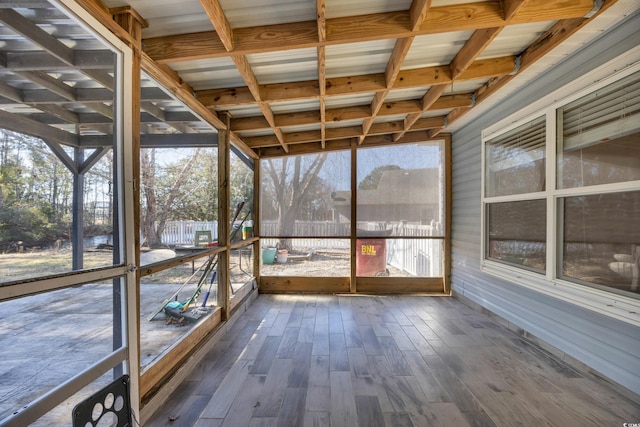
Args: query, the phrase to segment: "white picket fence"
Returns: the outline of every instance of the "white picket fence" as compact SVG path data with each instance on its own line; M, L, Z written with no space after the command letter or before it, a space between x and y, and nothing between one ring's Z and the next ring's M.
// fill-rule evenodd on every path
M443 261L443 239L420 239L419 237L439 236L441 232L438 225L393 224L391 235L387 241L387 264L416 276L423 277L441 277ZM296 222L293 234L297 236L292 242L296 248L331 249L349 249L350 224L346 223L324 222ZM172 221L167 223L162 238L163 243L169 245L193 245L196 231L207 230L211 231L213 240L217 240L217 221L206 222L194 221ZM276 235L277 222L261 222L261 231L263 235ZM385 225L378 223L362 223L357 224L358 229L371 231L388 229ZM275 247L278 239L273 238L261 240L261 246L266 247ZM393 239L393 236L418 237L417 239ZM324 236L333 236L329 238L306 238L303 236ZM341 235L345 238L334 238Z

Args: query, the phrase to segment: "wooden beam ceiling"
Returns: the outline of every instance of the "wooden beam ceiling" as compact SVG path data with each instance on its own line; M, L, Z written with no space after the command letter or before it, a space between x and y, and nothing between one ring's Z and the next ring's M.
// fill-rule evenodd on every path
M198 101L213 111L219 112L232 110L253 111L231 119L231 130L259 155L269 155L277 152L287 154L293 146L301 146L295 150L327 150L329 141L334 148L338 141L361 144L381 135L391 143L404 141L409 134L416 132L435 138L451 123L471 109L483 96L475 90L465 93L446 93L453 83L481 80L498 83L507 80L518 71L521 58L513 55L481 58L484 52L506 27L513 25L549 22L561 23L583 18L594 10L593 0L535 2L526 0L489 1L433 7L430 0L413 0L408 10L340 17L327 17L325 0L316 0L316 20L247 27L234 28L227 18L219 0L200 0L215 30L147 38L143 42L145 52L155 63L171 65L197 60L230 58L246 85L231 87L212 87L195 91ZM327 71L327 49L333 46L386 39L395 40L383 73L342 76L329 76ZM261 84L247 55L315 48L317 53L317 79ZM405 63L417 36L473 30L473 32L449 63L408 68ZM317 101L317 109L274 114L274 103ZM336 108L327 108L327 102L358 94L371 99L368 105L357 104ZM390 97L398 90L422 91L422 95L400 101L389 101ZM559 40L550 40L549 45L556 45ZM439 117L430 117L434 111Z
M220 0L199 0L214 30L142 38L141 66L145 74L161 87L142 87L141 120L144 129L157 123L188 135L197 131L192 124L202 119L220 130L228 126L217 114L239 111L230 121L230 139L252 158L348 148L359 144L365 146L391 144L438 138L452 124L584 25L594 13L594 0L552 0L543 2L528 0L498 0L433 7L431 0L413 0L407 10L347 16L328 15L326 0L315 0L315 19L269 25L236 27ZM0 50L0 66L9 78L0 79L0 102L31 108L23 114L3 112L3 123L32 124L35 132L63 144L83 146L91 140L65 134L69 124L94 133L94 141L105 140L113 122L114 54L106 49L73 49L57 38L70 32L50 33L8 5L0 8L0 24L39 48L23 51ZM297 79L284 74L277 82L262 82L257 55L306 49L315 51L316 76ZM385 62L361 74L346 75L333 69L331 50L348 44L386 41L389 48ZM548 24L548 30L519 52L500 55L486 53L505 29L518 24ZM225 60L225 68L232 64L239 84L216 84L214 71L210 81L189 82L188 70L194 60ZM444 38L456 51L445 60L416 62L416 50L429 48L415 42L424 36ZM128 45L137 42L113 20L118 11L105 8L98 0L77 0ZM185 104L193 113L165 111L162 105L175 99ZM46 1L29 1L27 8L50 7ZM464 40L450 41L447 34L470 34ZM616 0L605 0L600 11L610 7ZM471 88L453 92L452 86ZM68 82L70 71L75 82Z

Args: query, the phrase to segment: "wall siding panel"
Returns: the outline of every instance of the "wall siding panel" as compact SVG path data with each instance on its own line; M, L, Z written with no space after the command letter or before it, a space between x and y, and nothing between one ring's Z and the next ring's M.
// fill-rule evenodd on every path
M640 328L484 273L480 270L481 236L480 210L481 194L481 130L525 107L530 103L579 78L585 73L611 60L637 45L640 35L640 15L637 11L625 21L559 64L545 75L522 90L522 94L497 106L453 134L452 156L453 161L452 262L452 289L454 293L498 315L513 328L521 329L524 335L532 335L553 347L552 351L583 364L636 393L640 393Z

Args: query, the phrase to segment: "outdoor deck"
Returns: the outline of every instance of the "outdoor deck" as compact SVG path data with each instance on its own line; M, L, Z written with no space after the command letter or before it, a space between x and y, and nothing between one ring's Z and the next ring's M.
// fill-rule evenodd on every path
M399 296L339 296L261 295L214 347L188 380L184 382L146 425L182 427L193 426L497 426L621 426L625 423L640 422L640 397L569 365L556 355L522 338L493 318L472 309L455 299L443 297Z

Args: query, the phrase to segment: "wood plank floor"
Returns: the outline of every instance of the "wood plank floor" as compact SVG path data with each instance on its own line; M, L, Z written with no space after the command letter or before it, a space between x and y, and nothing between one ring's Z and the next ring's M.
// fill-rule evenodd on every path
M310 296L260 295L198 367L147 425L180 427L203 426L363 426L618 426L640 422L640 398L624 392L591 375L582 373L539 347L524 340L489 317L451 298L411 296Z

